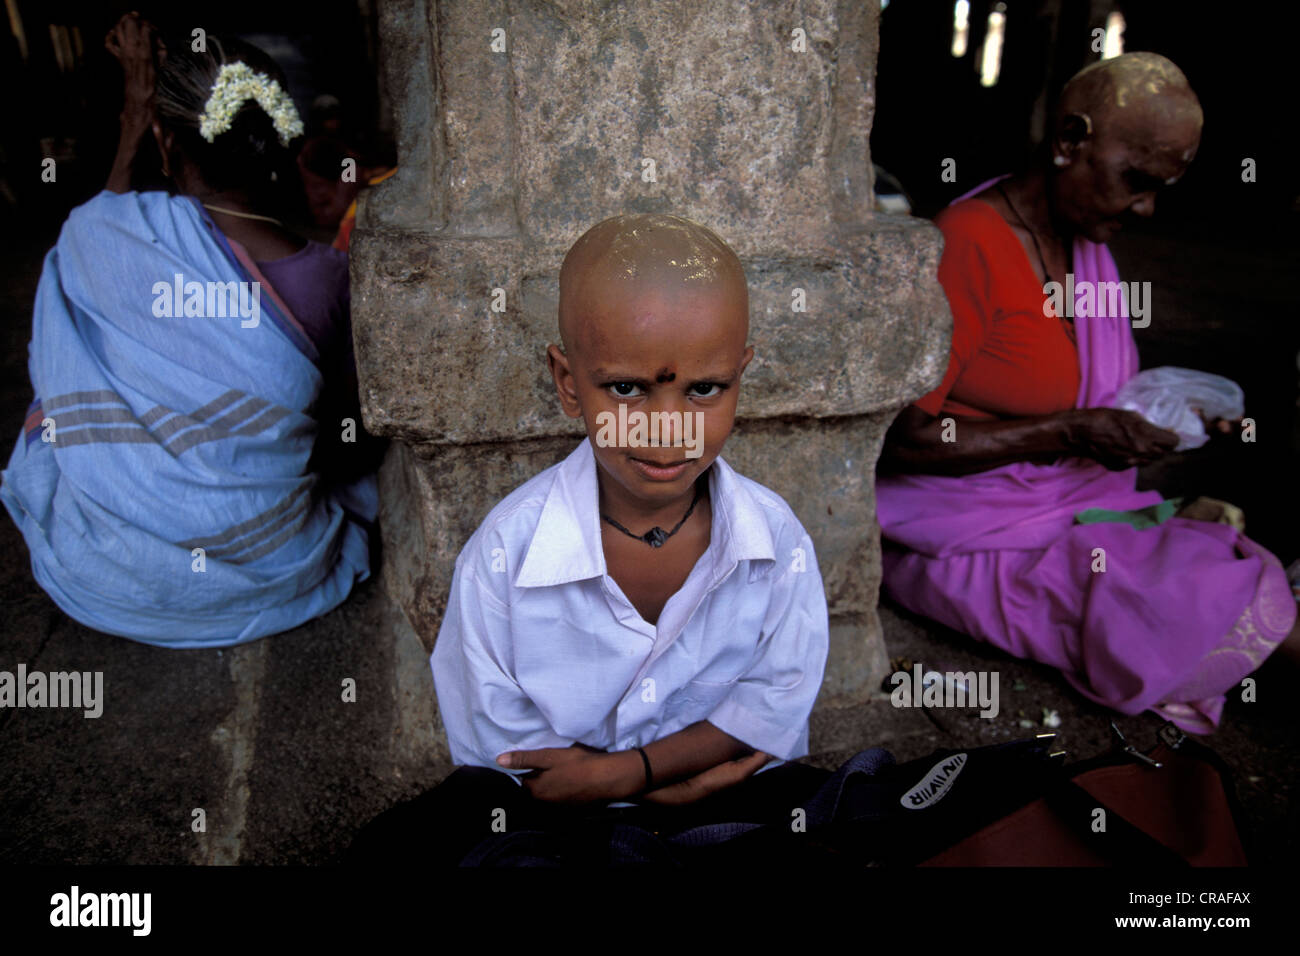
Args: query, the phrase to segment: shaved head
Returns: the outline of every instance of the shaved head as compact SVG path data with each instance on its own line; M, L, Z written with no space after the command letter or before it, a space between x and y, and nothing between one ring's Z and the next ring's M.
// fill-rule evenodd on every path
M609 307L617 302L632 303L650 296L668 301L686 298L719 297L738 305L746 320L742 340L747 333L748 298L744 270L734 252L713 231L681 217L659 214L631 214L606 219L584 233L566 255L560 273L559 330L566 352L580 347L586 337L583 325L609 314Z
M711 230L678 216L636 213L603 220L580 237L565 257L559 279L559 328L563 346L549 345L546 356L564 414L584 419L597 466L602 506L624 524L672 526L694 498L696 484L719 454L734 425L741 378L754 353L748 345L748 293L743 267L734 252ZM630 435L610 435L611 423L648 415L659 425L649 427L654 443L648 447ZM685 453L686 423L690 422L698 441Z
M1043 156L1047 212L1059 236L1081 235L1097 243L1106 242L1127 224L1154 214L1158 192L1178 182L1194 159L1200 143L1203 121L1201 107L1183 72L1167 58L1150 52L1135 52L1095 63L1078 72L1066 85L1056 105L1054 130Z
M1135 52L1098 62L1083 69L1067 83L1058 102L1058 125L1071 116L1087 117L1092 131L1099 135L1114 135L1133 145L1164 141L1177 137L1199 139L1203 121L1201 107L1184 74L1172 61L1155 53Z

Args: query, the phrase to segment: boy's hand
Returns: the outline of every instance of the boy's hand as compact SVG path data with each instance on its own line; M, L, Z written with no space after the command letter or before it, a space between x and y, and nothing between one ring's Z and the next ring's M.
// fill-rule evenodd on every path
M497 763L508 770L531 769L539 772L522 778L523 783L533 797L542 801L579 804L619 798L620 758L626 758L628 754L610 754L576 744L568 748L548 748L507 752L497 758Z
M760 769L771 759L771 755L761 752L757 752L724 762L685 780L647 792L640 798L645 802L663 805L679 805L692 803L719 791L735 785L750 777Z

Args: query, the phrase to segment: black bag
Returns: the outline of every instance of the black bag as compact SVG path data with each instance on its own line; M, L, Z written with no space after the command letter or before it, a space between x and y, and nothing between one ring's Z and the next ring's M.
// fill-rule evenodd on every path
M1066 769L1050 735L963 750L945 749L900 765L886 750L874 748L857 753L779 823L715 823L671 833L655 832L616 817L597 816L556 831L521 830L491 836L464 858L461 866L505 866L738 865L753 862L864 865L1092 865L1108 863L1231 865L1244 864L1225 767L1211 753L1167 724L1154 756L1141 755L1114 730L1124 748ZM1106 830L1095 830L1098 809L1105 811ZM1171 841L1171 828L1185 835Z

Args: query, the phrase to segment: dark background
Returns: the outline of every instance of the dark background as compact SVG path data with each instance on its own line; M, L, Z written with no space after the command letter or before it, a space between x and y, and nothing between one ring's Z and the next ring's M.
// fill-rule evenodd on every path
M91 0L16 0L27 48L25 60L8 21L0 24L4 47L0 54L6 98L4 121L0 125L0 169L30 227L32 211L38 213L41 227L59 227L68 210L101 190L117 146L117 119L122 103L122 73L117 63L104 48L104 38L124 13L135 9L172 43L190 43L193 29L201 26L209 36L230 34L251 42L269 54L283 69L305 124L310 122L310 106L316 97L326 93L338 99L349 136L365 148L381 142L390 124L379 95L375 0L314 0L303 4L228 0L218 3L108 3ZM50 189L31 173L47 154L56 157L60 189ZM0 202L6 219L16 211Z

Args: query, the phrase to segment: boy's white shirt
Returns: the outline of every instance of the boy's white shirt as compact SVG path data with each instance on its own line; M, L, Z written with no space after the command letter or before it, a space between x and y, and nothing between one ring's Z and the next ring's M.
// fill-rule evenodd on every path
M774 759L763 770L808 753L808 718L822 681L829 644L827 606L811 540L781 497L737 473L719 457L709 471L712 518L710 545L653 625L644 621L606 570L602 546L595 459L588 438L562 462L533 477L495 507L458 556L444 620L430 662L453 763L501 769L495 758L505 752L582 744L613 752L644 746L703 719ZM655 551L646 546L646 560L655 560Z

